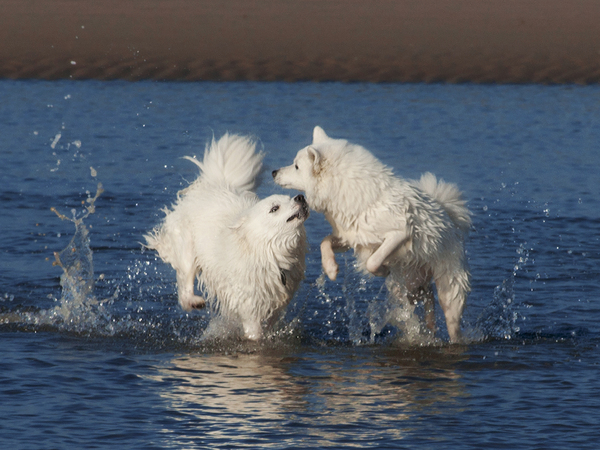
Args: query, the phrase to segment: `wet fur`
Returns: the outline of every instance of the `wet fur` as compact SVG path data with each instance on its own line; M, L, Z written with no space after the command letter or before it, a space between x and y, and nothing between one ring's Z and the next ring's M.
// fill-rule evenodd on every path
M261 171L263 155L255 151L256 143L248 137L226 134L222 138L207 145L203 161L190 158L200 169L200 175L190 186L179 192L174 206L164 210L165 217L161 224L145 237L149 248L156 250L161 258L176 270L179 304L186 310L204 307L207 301L223 316L241 323L246 339L260 339L265 329L278 317L278 313L289 303L304 276L306 245L306 237L303 223L308 215L308 208L303 196L292 197L276 195L260 200L254 192L257 177ZM203 296L195 294L196 279Z
M314 127L313 143L298 152L293 164L273 172L274 181L283 187L304 191L311 208L324 214L332 227L332 233L322 240L321 249L323 269L330 279L335 280L339 271L334 252L354 249L359 269L377 276L386 276L391 293L411 300L420 299L425 302L427 325L434 328L432 280L436 286L439 301L444 313L450 338L454 342L461 340L460 323L470 285L470 279L464 249L464 239L471 225L470 214L457 187L453 184L443 182L430 173L426 173L417 181L408 181L394 175L392 169L383 164L365 148L342 139L332 139L319 127Z

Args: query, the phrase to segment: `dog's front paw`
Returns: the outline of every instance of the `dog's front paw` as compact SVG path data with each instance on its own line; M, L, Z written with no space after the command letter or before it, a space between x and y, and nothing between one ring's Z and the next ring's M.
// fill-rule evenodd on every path
M196 295L189 295L184 298L180 298L180 304L182 308L186 311L190 311L196 309L202 309L206 306L206 302L204 298L200 296Z
M194 296L194 303L191 304L192 309L202 309L206 307L206 302L204 298L199 296Z
M336 261L332 258L333 259L324 259L322 262L323 268L326 274L330 280L335 281L337 277L339 271L339 267Z

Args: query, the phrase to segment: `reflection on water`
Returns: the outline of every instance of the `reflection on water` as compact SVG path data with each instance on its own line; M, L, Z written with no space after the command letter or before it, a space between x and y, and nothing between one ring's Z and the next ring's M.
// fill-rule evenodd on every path
M397 349L385 351L372 348L331 350L321 353L276 355L269 352L258 354L214 355L204 354L180 356L173 359L152 378L165 388L159 394L185 423L197 425L187 430L187 436L182 436L182 430L164 429L164 433L184 441L209 433L211 441L260 439L275 434L281 442L299 433L315 445L337 442L351 443L359 428L361 440L382 439L398 441L410 432L420 415L434 415L459 410L459 398L466 397L464 386L454 366L466 358L460 348L424 349L401 351Z

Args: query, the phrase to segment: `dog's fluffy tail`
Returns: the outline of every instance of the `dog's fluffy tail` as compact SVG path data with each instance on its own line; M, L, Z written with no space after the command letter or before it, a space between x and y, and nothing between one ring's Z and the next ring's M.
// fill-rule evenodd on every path
M229 189L239 192L254 190L257 186L257 179L261 171L264 154L256 151L256 141L250 137L226 133L218 141L213 137L212 141L207 144L202 162L193 157L184 157L197 165L201 171L200 181L219 186L225 186Z
M441 204L456 226L463 232L467 232L471 225L471 219L469 210L466 206L466 202L463 198L462 194L456 185L452 183L447 183L442 180L438 180L432 173L428 172L423 174L419 180L415 182L416 186Z

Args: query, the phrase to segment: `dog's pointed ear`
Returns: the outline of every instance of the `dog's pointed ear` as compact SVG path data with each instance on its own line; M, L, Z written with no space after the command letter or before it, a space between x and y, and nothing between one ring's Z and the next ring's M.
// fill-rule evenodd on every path
M329 139L329 138L323 129L319 126L315 126L314 130L313 131L313 143L321 142L326 140Z
M321 156L318 150L312 146L308 146L307 149L308 155L312 163L315 168L319 166L320 164Z
M322 155L317 149L312 146L308 146L307 149L309 159L312 164L312 170L315 175L320 173L322 169Z

